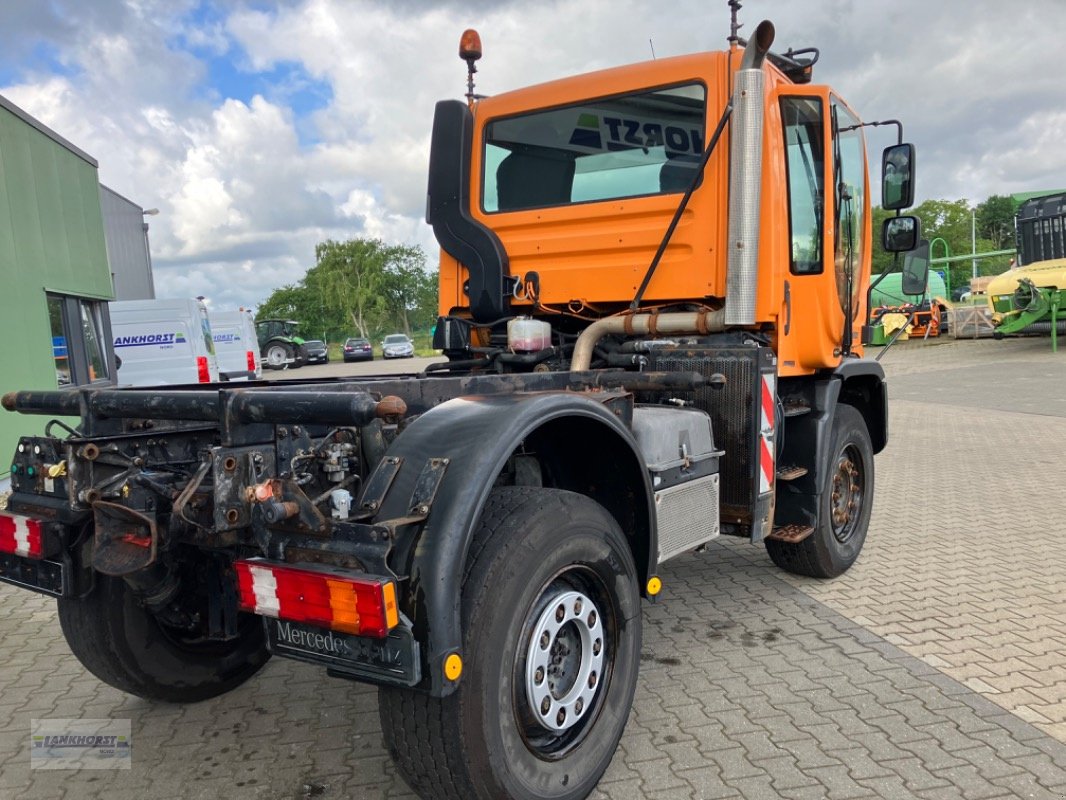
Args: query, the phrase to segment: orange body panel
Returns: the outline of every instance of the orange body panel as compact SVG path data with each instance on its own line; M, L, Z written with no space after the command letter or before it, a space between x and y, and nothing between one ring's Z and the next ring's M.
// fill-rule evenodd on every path
M734 68L740 63L741 51L681 56L568 78L480 100L474 108L474 148L471 171L471 211L476 220L495 230L509 256L510 274L519 278L531 270L539 274L542 305L575 311L615 312L623 308L633 299L683 194L679 192L514 211L485 212L480 194L486 124L496 119L540 109L573 105L585 100L686 83L702 83L707 91L706 138L710 137L728 99ZM816 275L790 275L790 242L786 166L779 100L782 95L820 97L828 108L830 90L824 86L794 86L776 67L765 65L766 84L756 325L772 336L782 376L803 374L839 364L844 315L835 283L832 158L825 157L824 272ZM727 127L644 295L644 306L683 302L720 306L726 299L729 160L729 131ZM462 289L466 271L456 260L441 253L440 314L456 313L466 305ZM855 350L859 345L858 327L864 315L865 289L869 279L869 214L867 178L864 195L863 257L856 276L862 301L855 315ZM518 314L529 302L515 299L511 305ZM825 114L825 140L830 141L829 113ZM792 311L786 306L786 280Z

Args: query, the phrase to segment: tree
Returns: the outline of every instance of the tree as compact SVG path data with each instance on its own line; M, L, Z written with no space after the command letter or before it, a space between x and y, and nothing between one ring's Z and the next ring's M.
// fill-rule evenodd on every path
M368 337L373 323L385 309L385 270L388 257L387 247L379 240L352 239L345 242L326 241L316 246L316 266L310 270L304 282L328 312L346 314L361 336Z
M436 275L425 271L425 256L421 248L399 245L389 245L377 239L353 239L341 242L328 240L317 245L315 251L316 263L297 284L279 288L258 308L257 318L282 317L300 321L302 334L308 337L321 335L329 339L343 339L354 329L361 337L372 338L377 334L402 329L406 332L430 326L436 314Z
M427 322L421 312L427 309L435 310L437 290L437 276L427 274L425 270L425 256L420 248L399 246L392 248L384 276L383 289L387 311L391 318L399 321L404 332L410 336L413 327L423 327Z
M1015 210L1013 202L1010 196L1002 195L992 195L976 207L978 236L991 242L994 250L1014 248L1015 244L1015 233L1014 220Z

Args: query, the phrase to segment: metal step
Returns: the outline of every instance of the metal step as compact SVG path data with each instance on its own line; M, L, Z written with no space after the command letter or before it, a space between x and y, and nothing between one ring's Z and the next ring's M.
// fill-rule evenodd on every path
M775 528L767 538L794 544L804 540L814 532L814 527L794 524Z
M810 412L812 407L803 403L795 402L784 402L783 407L784 415L786 418L799 416Z
M777 468L777 479L783 481L789 481L794 480L807 474L809 470L805 467L792 465L784 465Z

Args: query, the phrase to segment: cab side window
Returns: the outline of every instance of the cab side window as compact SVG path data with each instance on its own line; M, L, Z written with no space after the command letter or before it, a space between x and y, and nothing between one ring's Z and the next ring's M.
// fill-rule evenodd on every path
M823 103L817 98L786 97L781 100L781 107L785 148L790 230L790 267L793 274L820 274L823 270L824 200L824 150Z
M863 262L866 167L865 147L860 121L844 106L833 97L832 104L833 155L835 195L836 238L834 260L836 281L842 308L846 308L849 300L854 307L859 301L859 284L857 272Z

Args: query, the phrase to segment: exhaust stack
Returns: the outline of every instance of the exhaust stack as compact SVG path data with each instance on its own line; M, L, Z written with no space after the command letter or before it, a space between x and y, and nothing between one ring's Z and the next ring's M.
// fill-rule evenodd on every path
M774 39L775 31L772 22L763 20L745 47L740 67L734 77L734 109L731 127L731 152L726 325L750 325L755 323L755 311L758 263L759 216L761 197L764 81L763 63Z

